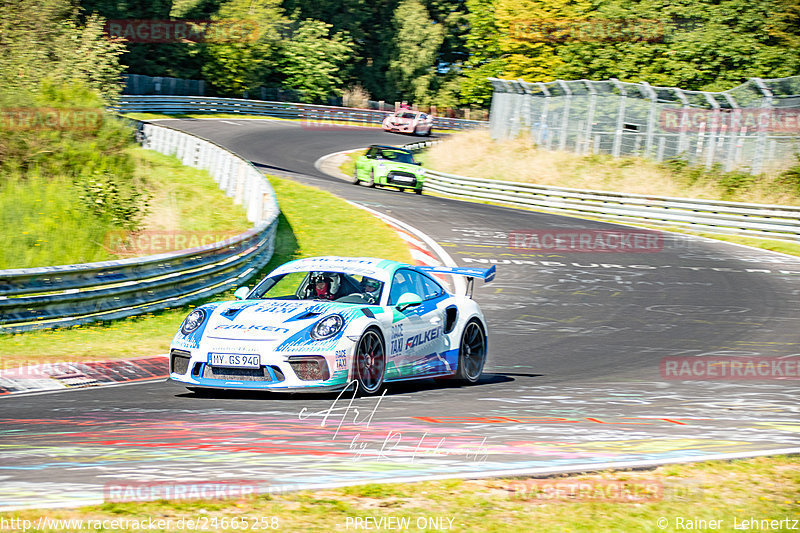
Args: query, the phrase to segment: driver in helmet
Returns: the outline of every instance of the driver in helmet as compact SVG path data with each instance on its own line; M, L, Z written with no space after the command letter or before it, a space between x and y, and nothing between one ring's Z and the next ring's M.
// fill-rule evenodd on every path
M371 304L377 304L380 296L380 282L372 278L364 277L361 282L362 291L366 300Z
M311 294L313 299L319 299L332 300L334 297L331 290L331 281L329 277L320 273L311 277Z

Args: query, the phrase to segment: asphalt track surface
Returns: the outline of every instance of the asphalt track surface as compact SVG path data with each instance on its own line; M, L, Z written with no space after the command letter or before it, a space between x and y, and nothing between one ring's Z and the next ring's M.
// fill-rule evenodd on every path
M800 359L800 261L794 258L707 240L664 234L661 249L644 253L543 253L510 248L508 233L523 230L631 230L622 226L555 215L357 186L319 172L313 164L320 156L373 143L404 144L412 139L369 129L302 126L293 122L230 120L174 120L165 124L208 138L248 158L262 170L319 187L419 228L435 239L460 266L498 265L496 281L475 290L489 323L489 357L481 382L473 387L460 387L427 381L392 387L382 399L303 395L233 394L201 397L161 381L33 395L11 395L0 399L0 508L60 506L99 502L120 484L252 480L264 491L442 477L581 471L609 467L772 453L800 448L800 390L797 379L765 379L686 381L662 375L663 358L763 357L785 362Z

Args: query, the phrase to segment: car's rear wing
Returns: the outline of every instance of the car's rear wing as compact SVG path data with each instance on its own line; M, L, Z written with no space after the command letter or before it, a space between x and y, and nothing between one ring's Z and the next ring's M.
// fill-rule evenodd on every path
M485 283L491 282L494 278L496 273L496 267L492 266L488 269L468 267L427 266L417 266L419 270L424 272L446 274L465 276L467 279L467 296L471 298L473 293L474 279L477 278L483 279Z

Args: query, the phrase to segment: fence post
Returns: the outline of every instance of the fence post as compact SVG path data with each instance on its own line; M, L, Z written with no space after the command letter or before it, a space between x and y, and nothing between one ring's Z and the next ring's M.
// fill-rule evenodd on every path
M559 150L565 150L568 134L568 130L569 116L572 96L572 92L563 80L556 80L565 94L565 100L561 120L561 131L559 141Z
M741 122L741 108L734 98L727 93L723 93L731 106L733 110L730 119L730 124L728 124L728 148L725 163L725 171L731 171L734 167L736 152L736 135L735 133L738 129Z
M541 146L545 140L545 138L548 134L548 126L547 122L548 118L548 109L551 96L551 93L545 84L541 82L537 83L544 96L544 100L540 116L539 125L539 129L537 135L537 144Z
M751 80L758 88L761 92L763 96L760 107L762 111L759 113L758 122L758 135L756 144L753 164L751 170L752 174L760 174L763 168L764 156L766 149L767 133L768 125L771 117L767 116L766 125L763 120L765 114L770 112L773 107L773 93L760 78L751 78Z
M626 105L627 92L623 85L615 78L609 79L620 92L620 97L616 123L614 140L612 150L612 156L616 157L620 156L622 138Z
M578 153L585 154L589 152L589 147L591 140L594 117L596 105L597 91L592 82L588 80L582 80L590 93L589 107L587 112L586 125L584 133L584 147L582 147Z
M645 141L645 149L644 154L646 158L651 156L656 126L656 114L658 110L657 95L655 91L649 83L645 82L641 82L641 88L645 95L650 101L647 122L647 129Z
M492 139L497 140L508 138L510 119L509 115L510 109L510 105L509 98L511 97L509 85L507 81L495 78L488 78L492 84L494 92L491 105L490 119L490 135Z
M711 125L708 134L708 141L706 150L705 167L710 169L713 165L716 147L717 143L716 139L717 131L720 125L721 112L719 103L718 103L711 93L703 92L706 99L713 108Z
M688 99L681 89L673 88L673 91L680 100L682 104L681 115L681 121L679 133L678 150L677 149L679 155L688 151L688 142L687 131L689 123L688 111L690 106Z

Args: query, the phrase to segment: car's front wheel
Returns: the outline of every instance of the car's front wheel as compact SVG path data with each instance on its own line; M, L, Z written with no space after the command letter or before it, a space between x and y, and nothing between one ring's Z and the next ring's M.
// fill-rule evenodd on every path
M375 185L374 169L370 171L370 176L368 181L367 182L367 187L374 187Z
M374 395L383 388L386 362L384 339L376 328L370 328L364 332L356 347L353 364L354 369L353 377L356 381L357 393L361 395Z
M355 169L354 170L353 177L351 181L353 184L358 185L360 180L359 180L358 176L358 172L357 168Z
M467 324L462 333L459 351L458 367L456 377L464 383L472 384L477 382L481 375L486 358L487 350L487 344L485 332L482 326L478 320L473 318Z

